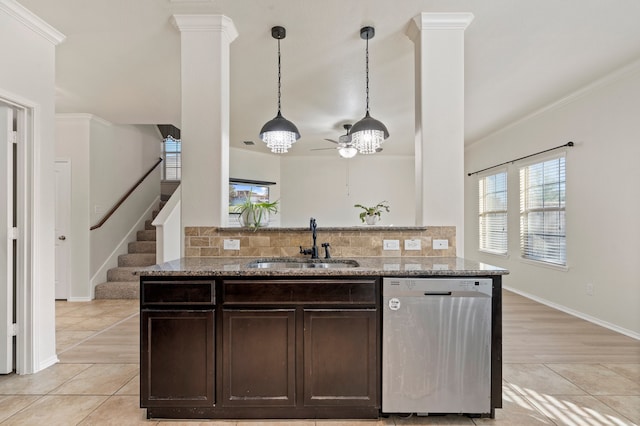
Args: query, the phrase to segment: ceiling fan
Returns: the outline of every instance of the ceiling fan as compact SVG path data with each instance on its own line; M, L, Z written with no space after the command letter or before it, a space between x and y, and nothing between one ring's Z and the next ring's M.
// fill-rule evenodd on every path
M333 139L325 139L326 141L331 142L337 145L335 148L321 148L311 149L312 151L319 150L337 149L341 157L346 158L351 158L355 156L358 152L356 148L352 145L351 141L351 137L350 130L352 126L351 124L344 124L343 127L346 132L343 136L342 134L337 141ZM376 152L382 151L382 148L378 148Z

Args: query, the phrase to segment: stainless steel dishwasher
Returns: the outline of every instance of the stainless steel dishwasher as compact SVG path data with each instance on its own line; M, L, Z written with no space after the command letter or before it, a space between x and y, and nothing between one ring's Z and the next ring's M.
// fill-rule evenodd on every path
M382 413L415 413L421 415L441 413L454 413L475 415L491 414L491 331L492 279L457 278L383 278Z

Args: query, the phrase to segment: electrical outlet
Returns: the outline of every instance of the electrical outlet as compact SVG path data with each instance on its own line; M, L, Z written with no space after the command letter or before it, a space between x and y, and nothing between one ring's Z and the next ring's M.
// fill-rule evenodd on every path
M448 240L434 239L432 242L432 248L435 250L443 250L448 249Z
M223 240L223 246L224 250L239 250L240 248L240 240L236 239L227 239Z
M383 240L383 250L400 250L400 245L399 240Z
M594 294L594 285L591 283L587 283L586 286L586 294L590 296L593 296Z
M409 240L404 240L404 246L405 250L421 250L421 240L417 239L411 239Z

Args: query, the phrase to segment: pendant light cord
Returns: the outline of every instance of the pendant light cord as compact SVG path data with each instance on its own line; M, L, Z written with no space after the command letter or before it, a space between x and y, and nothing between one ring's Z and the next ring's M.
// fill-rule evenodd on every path
M369 111L369 52L368 48L369 38L368 36L366 39L366 112L368 115Z
M278 113L280 113L281 109L281 60L280 43L280 39L277 39L278 49L278 102Z

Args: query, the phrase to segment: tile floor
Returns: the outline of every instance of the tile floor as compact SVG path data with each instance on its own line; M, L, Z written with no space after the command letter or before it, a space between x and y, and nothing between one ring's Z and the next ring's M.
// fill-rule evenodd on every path
M503 308L504 358L503 409L496 410L496 419L473 419L457 416L444 416L403 418L395 416L374 421L187 421L146 420L145 411L139 408L139 320L138 301L122 300L101 300L80 303L56 302L56 336L60 363L34 375L22 376L12 375L0 376L0 425L143 425L294 426L351 426L452 425L514 425L628 426L640 424L640 342L567 315L505 291Z

